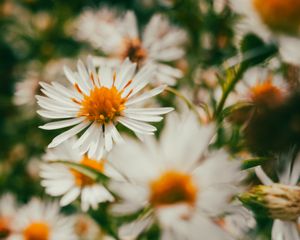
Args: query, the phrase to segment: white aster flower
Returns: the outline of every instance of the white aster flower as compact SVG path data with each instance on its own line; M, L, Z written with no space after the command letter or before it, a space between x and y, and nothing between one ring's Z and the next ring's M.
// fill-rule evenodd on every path
M181 78L183 75L180 70L166 63L173 63L183 57L185 53L182 46L186 41L186 35L184 31L176 27L170 25L167 19L161 15L154 15L141 34L139 32L137 20L133 12L129 11L123 17L117 18L113 21L98 20L95 19L98 28L94 31L84 35L94 36L92 42L97 42L98 46L113 64L119 63L128 57L131 61L136 62L138 66L142 66L150 62L155 65L156 69L155 78L158 83L164 83L170 85L174 85L177 78ZM102 64L103 58L96 58L99 65ZM79 33L83 31L80 27ZM103 11L99 9L99 13Z
M283 103L286 99L289 93L289 87L287 82L280 73L276 73L272 70L267 68L259 67L255 67L247 70L241 80L237 84L233 92L229 96L227 100L226 105L227 106L234 104L238 102L247 102L251 103L255 106L259 106L266 107L270 108L275 107ZM216 99L220 99L222 92L221 88L216 88L215 93Z
M144 145L130 139L125 147L121 145L112 152L111 158L116 168L125 175L130 183L116 184L111 185L125 201L114 206L113 212L125 214L146 207L152 209L145 219L139 220L121 228L120 235L122 239L132 239L153 222L153 217L157 218L163 230L163 239L206 239L231 239L209 218L221 214L228 206L231 198L238 188L233 185L239 181L239 162L229 161L229 156L223 151L217 151L206 155L206 150L215 130L214 125L201 126L193 113L189 112L182 118L175 114L168 117L166 125L158 141L151 137L146 139Z
M300 41L298 37L300 30L300 19L299 15L300 5L300 0L267 0L263 1L259 0L230 0L232 8L238 13L244 16L240 23L237 27L242 35L251 32L257 34L265 40L271 42L275 40L278 44L280 54L285 61L290 63L299 64L300 60L300 56L299 52L294 50L300 48Z
M93 168L93 169L110 177L116 176L112 168L108 165L104 159L100 160L101 161L88 158L85 154L81 154L77 148L73 149L72 147L75 143L77 139L76 138L72 138L55 148L48 150L44 157L47 163L42 164L40 175L42 179L41 184L45 187L48 194L52 196L62 196L60 203L61 206L66 206L81 196L81 206L83 211L87 211L91 206L94 210L97 208L99 203L107 201L112 201L115 199L110 192L101 184L96 182L89 177L61 163L50 163L53 161L62 160L81 164Z
M17 210L17 206L16 201L13 195L8 193L3 195L2 195L0 199L0 239L6 239L12 233L13 227L13 219L15 215Z
M55 147L68 139L84 130L84 132L78 140L74 143L73 148L79 148L82 153L88 152L89 158L99 159L103 154L104 150L108 151L112 150L113 142L118 143L123 141L116 127L116 123L120 123L134 132L139 135L151 135L157 128L145 122L157 122L162 120L161 115L170 112L173 108L138 108L134 106L160 93L164 90L165 86L160 86L139 95L140 90L144 89L151 79L154 70L152 65L146 65L136 73L136 65L126 59L118 68L112 68L105 66L100 67L97 74L90 57L88 60L88 67L87 69L81 61L78 62L78 72L72 72L69 68L65 67L65 73L74 88L68 89L60 84L55 82L51 84L41 83L42 91L46 96L37 96L38 102L43 109L38 111L41 116L52 119L65 119L46 124L40 127L48 130L69 127L73 127L54 138L49 147Z
M34 198L26 205L21 208L17 214L14 219L14 234L8 240L31 240L35 239L48 240L76 240L77 238L74 232L74 218L64 216L59 213L60 209L58 204L49 202L45 203L38 199Z
M290 152L279 157L279 162L285 165L282 171L278 173L279 183L275 183L272 179L269 178L260 166L255 168L256 174L263 184L271 188L265 190L270 194L266 195L267 204L270 212L269 214L275 219L273 224L272 231L272 240L300 240L300 234L298 228L297 217L300 222L300 214L299 199L300 187L298 186L299 182L300 172L300 154L297 155L294 161L292 160L293 158L294 151L290 151Z

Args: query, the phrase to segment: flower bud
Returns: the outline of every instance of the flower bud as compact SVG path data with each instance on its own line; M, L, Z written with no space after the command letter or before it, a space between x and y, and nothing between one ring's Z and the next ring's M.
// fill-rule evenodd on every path
M276 219L291 221L296 220L300 215L300 187L296 186L291 186L280 184L274 184L269 186L261 185L256 186L244 193L239 196L240 201L247 207L254 211L258 216L267 216Z

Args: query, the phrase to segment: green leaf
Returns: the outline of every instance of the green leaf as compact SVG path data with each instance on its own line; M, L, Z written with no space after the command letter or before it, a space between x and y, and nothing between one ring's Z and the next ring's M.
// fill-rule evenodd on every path
M83 165L78 163L66 161L60 160L58 161L54 161L50 163L60 163L67 166L68 167L79 172L97 182L105 183L110 179L106 175L88 166Z
M243 161L241 169L242 168L244 170L255 167L261 165L267 160L268 160L268 158L262 157L257 157L259 158L254 158L246 160Z
M244 68L246 68L259 64L263 62L268 58L275 54L278 50L277 46L273 43L266 44L263 40L254 34L250 33L245 36L242 40L241 45L241 51L243 56L243 60L242 64Z
M224 109L221 114L222 118L225 118L234 112L240 110L247 108L250 108L253 104L249 102L239 102L237 103L232 105Z

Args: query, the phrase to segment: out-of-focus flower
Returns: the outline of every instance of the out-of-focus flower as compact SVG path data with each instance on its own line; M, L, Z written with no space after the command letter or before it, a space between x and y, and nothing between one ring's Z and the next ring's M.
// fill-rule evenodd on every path
M125 147L121 145L113 151L111 157L115 167L129 179L131 183L117 184L111 185L124 200L112 209L116 213L127 213L144 207L152 209L145 219L136 221L120 229L120 236L124 239L130 239L151 224L153 217L157 218L163 230L163 239L196 239L200 237L204 239L228 239L228 237L216 224L211 221L210 216L219 216L228 206L231 198L237 190L236 184L240 180L239 163L235 161L230 161L227 153L223 151L218 151L205 155L208 145L211 140L215 130L214 125L201 126L193 113L188 112L183 116L171 115L167 118L167 122L158 142L154 138L148 137L144 145L130 139Z
M251 239L248 235L250 230L254 229L256 226L256 222L253 213L247 209L248 208L243 207L241 203L236 202L230 206L230 208L227 213L219 222L222 228L226 229L232 236L236 239L250 240Z
M279 183L274 183L265 173L260 166L255 169L258 177L264 185L255 186L246 193L241 194L240 198L243 203L254 211L259 211L259 214L264 214L269 216L274 219L272 231L272 239L276 240L287 239L299 240L300 238L296 221L300 216L300 207L299 203L300 199L300 187L298 186L300 174L300 154L297 155L293 162L294 151L288 153L280 156L278 161L285 165L283 171L279 173Z
M294 50L299 48L300 44L299 38L297 37L300 33L300 19L299 15L300 5L300 0L267 0L263 1L259 0L247 0L243 1L237 0L230 0L233 9L244 16L237 28L241 31L242 34L252 32L257 34L267 41L276 41L279 46L279 50L284 60L291 63L299 64L300 60L300 56L299 52Z
M64 216L59 213L60 209L58 203L45 203L38 199L34 198L26 205L21 208L18 212L13 221L14 225L14 234L8 239L16 240L14 239L23 240L33 239L54 240L60 239L63 240L76 240L77 238L74 232L74 218Z
M85 214L79 214L75 216L75 232L79 239L86 240L95 240L99 239L101 232L100 228L95 221Z
M139 33L137 20L133 12L127 12L124 17L114 19L105 17L108 14L106 9L93 13L90 11L84 12L78 25L78 36L89 41L95 46L101 49L113 65L121 62L128 57L132 61L138 64L139 67L144 65L150 62L156 67L155 78L158 83L165 83L171 85L176 84L176 79L182 77L182 72L176 68L169 65L182 58L185 53L182 46L186 41L186 35L184 31L176 27L170 25L167 19L161 15L155 15L153 16L141 35ZM86 20L89 15L93 15L93 20L90 24ZM97 58L100 65L108 59ZM100 13L105 11L104 18ZM87 31L88 28L95 31ZM115 16L112 12L110 16ZM83 28L86 25L90 26Z
M273 108L277 107L282 104L287 97L289 93L288 84L285 80L281 74L274 73L270 70L263 68L258 67L250 69L246 72L243 78L237 85L235 89L237 93L241 98L241 100L253 103L254 106L258 107L269 108Z
M36 100L35 95L40 93L40 89L39 82L46 82L51 83L49 82L56 81L65 84L66 82L64 75L62 72L62 65L71 64L71 60L62 58L64 59L51 60L44 65L40 63L35 62L31 64L28 64L27 71L23 80L16 83L14 96L13 101L15 105L24 107L25 105L26 112L30 111L30 113L34 112L36 108Z
M51 84L41 83L42 87L42 91L47 97L37 95L38 103L43 109L38 111L41 116L52 119L66 119L45 124L41 128L49 130L74 126L73 127L54 138L49 147L55 147L80 132L86 129L79 139L74 143L74 147L79 147L82 153L88 152L89 158L99 159L103 154L104 150L109 151L113 148L113 142L117 143L124 142L115 125L119 123L130 129L137 134L146 135L152 135L156 128L146 122L158 122L162 120L161 115L172 111L171 107L161 108L134 108L136 104L146 100L160 93L164 90L165 86L161 86L137 95L151 80L154 69L152 65L146 65L135 74L136 64L126 60L117 68L112 68L105 66L101 66L97 74L91 58L88 58L88 67L87 69L81 61L78 62L78 72L74 72L65 66L65 74L72 85L74 89L68 89L60 84L55 82Z
M227 99L226 106L234 104L238 102L245 102L252 103L254 107L261 109L270 109L275 108L283 104L284 101L286 100L290 93L288 83L281 74L277 73L270 69L261 67L250 68L244 75L243 78L239 81L235 87L234 91L232 91ZM222 92L220 87L215 90L216 99L220 99Z
M13 219L16 213L17 209L17 205L15 199L13 195L8 193L3 195L2 195L0 199L0 239L5 239L9 237L12 232L13 226Z
M81 154L78 148L72 148L77 139L76 138L72 138L53 149L49 149L43 158L48 162L42 165L40 175L42 178L41 184L45 187L47 193L53 196L63 196L60 201L60 205L63 206L70 204L81 195L81 206L83 211L87 211L91 206L95 210L100 202L111 201L115 200L110 192L101 184L96 182L89 177L61 163L51 163L51 161L63 160L83 164L81 165L93 168L94 170L107 175L110 177L114 177L114 170L108 165L104 159L100 160L101 161L88 158L85 154Z

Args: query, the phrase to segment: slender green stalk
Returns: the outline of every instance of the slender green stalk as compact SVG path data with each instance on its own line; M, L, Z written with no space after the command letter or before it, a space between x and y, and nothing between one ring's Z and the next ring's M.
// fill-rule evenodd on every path
M203 121L201 117L195 104L194 104L178 91L176 89L169 87L167 87L166 90L171 93L175 95L184 101L189 108L190 109L196 114L200 122L204 122ZM207 108L203 106L199 106L202 107L204 110L208 115L209 117L209 113Z
M223 91L221 99L217 107L215 114L215 118L219 118L222 111L226 102L227 98L231 92L234 88L237 83L243 75L244 71L244 68L240 66L234 77L230 82L228 86Z

